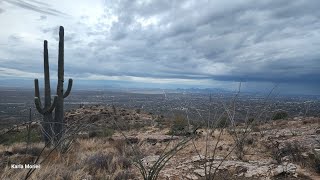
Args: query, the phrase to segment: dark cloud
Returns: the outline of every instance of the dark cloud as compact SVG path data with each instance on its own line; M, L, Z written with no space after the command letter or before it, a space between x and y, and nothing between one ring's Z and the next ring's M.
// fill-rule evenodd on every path
M142 2L135 0L107 0L105 4L105 12L99 17L87 15L82 15L73 26L65 27L66 53L66 67L70 75L84 75L93 74L101 76L127 76L147 78L185 79L196 80L240 81L274 83L300 83L309 84L313 88L320 88L314 84L320 82L320 53L319 49L320 45L320 12L315 8L320 7L320 0L269 0L259 1L253 0L213 1L201 0L196 1L188 0L154 0ZM40 31L51 39L50 44L58 43L58 25L52 24ZM51 7L44 3L29 0L24 2L41 7ZM50 48L50 52L57 52L57 44ZM42 13L44 18L51 11L45 9L47 13ZM15 3L20 1L10 1Z
M138 1L122 1L118 3L110 2L107 6L119 19L111 25L110 34L105 34L105 39L90 44L95 55L96 63L106 63L101 70L96 69L92 70L106 75L121 74L148 77L184 78L200 77L226 81L236 81L240 80L253 81L281 82L290 81L308 81L313 82L318 81L320 76L318 59L320 55L317 51L320 35L318 30L320 25L316 20L320 18L320 13L314 8L319 7L319 2L315 0L309 1L294 0L266 1L249 1L224 2L218 1L149 1L145 4ZM144 27L142 20L148 24L148 20L152 22ZM87 32L92 35L100 32ZM111 63L110 70L107 65Z
M68 15L64 13L51 8L50 7L47 3L39 2L41 1L29 0L3 0L6 2L19 7L22 8L33 11L43 14L47 15L60 16L66 16Z

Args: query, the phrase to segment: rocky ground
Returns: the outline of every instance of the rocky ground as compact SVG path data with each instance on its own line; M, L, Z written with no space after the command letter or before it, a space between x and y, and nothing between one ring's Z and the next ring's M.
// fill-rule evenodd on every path
M137 110L119 109L112 107L93 106L76 109L66 113L66 118L69 124L75 123L85 125L86 128L79 132L68 150L63 153L56 151L50 154L50 149L46 149L39 158L44 160L41 165L41 170L37 170L32 174L32 179L46 179L51 176L56 179L142 179L141 173L135 165L133 160L140 159L147 171L163 156L163 152L167 152L176 147L178 143L184 140L189 140L166 164L160 172L158 179L210 179L214 176L214 179L320 179L320 119L312 117L298 117L290 119L271 121L264 123L255 123L248 127L244 124L222 129L211 129L203 128L197 129L194 133L183 136L172 135L170 126L173 122L155 115ZM38 156L43 145L42 143L34 143L29 146L29 151L25 151L26 144L22 142L9 145L0 145L0 156L1 160L0 179L22 179L28 170L12 169L8 166L13 163L23 163L35 161ZM106 129L114 131L106 134Z

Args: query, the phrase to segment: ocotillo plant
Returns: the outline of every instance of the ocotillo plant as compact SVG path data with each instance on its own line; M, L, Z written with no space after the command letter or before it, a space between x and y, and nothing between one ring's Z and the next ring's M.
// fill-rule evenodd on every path
M53 126L52 122L53 120L52 113L54 109L56 106L57 100L57 96L55 96L53 101L51 104L51 100L50 79L49 70L48 49L48 45L46 39L44 42L44 69L45 97L44 99L45 103L43 108L42 109L41 105L39 86L38 79L34 79L35 93L35 100L34 98L36 109L37 109L39 113L43 115L43 120L42 124L43 130L43 135L45 143L47 144L51 143L54 134L53 133Z
M57 102L55 110L55 124L54 129L56 137L55 141L56 143L60 140L64 133L65 126L64 117L64 98L66 98L70 93L72 86L72 79L69 79L68 86L66 92L63 92L64 74L64 29L61 25L59 31L59 41L58 68L58 72L57 93Z

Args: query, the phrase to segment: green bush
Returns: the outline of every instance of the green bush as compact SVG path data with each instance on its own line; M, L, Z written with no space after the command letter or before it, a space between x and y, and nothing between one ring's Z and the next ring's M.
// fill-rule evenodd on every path
M0 144L9 145L19 142L25 142L27 141L27 137L28 133L27 129L22 129L24 130L20 130L17 132L9 132L5 134L0 137ZM30 130L30 143L35 142L39 142L43 139L42 138L40 130L34 128Z
M254 123L255 119L253 118L249 118L247 122L249 124L250 124Z
M218 120L216 124L216 128L224 128L229 127L230 123L229 119L227 117L223 117L219 119Z
M284 119L288 117L288 113L284 111L279 111L275 113L272 118L274 120Z
M138 114L142 113L141 112L141 109L139 108L134 111Z
M89 138L100 137L109 137L113 135L114 134L114 130L110 128L105 128L105 129L94 131L90 131L89 134Z
M173 120L169 134L174 135L186 135L188 131L188 123L186 119L181 115L176 115Z

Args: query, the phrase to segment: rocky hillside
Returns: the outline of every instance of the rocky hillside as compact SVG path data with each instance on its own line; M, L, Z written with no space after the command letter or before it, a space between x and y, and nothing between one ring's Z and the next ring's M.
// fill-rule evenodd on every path
M83 107L69 111L65 113L65 117L68 125L74 125L79 126L77 125L83 126L82 130L81 130L80 134L97 133L110 129L115 130L124 130L137 129L142 128L146 126L152 126L156 124L159 119L159 116L155 116L150 113L143 112L139 109L130 110L130 109L119 108L114 106L105 106L93 105L95 106Z
M165 161L163 168L159 170L158 179L191 179L196 180L211 179L253 179L320 179L320 119L312 117L298 117L291 119L280 120L265 122L254 122L249 126L242 124L225 128L199 128L193 134L179 135L173 134L172 127L178 122L166 120L157 116L137 110L131 110L112 107L94 106L81 108L66 112L66 118L69 125L74 124L84 127L71 142L65 151L52 151L47 147L41 154L42 142L35 142L28 146L27 151L25 142L15 143L8 145L0 145L0 160L1 164L0 179L21 179L27 174L27 169L11 169L9 164L32 163L40 156L41 170L36 170L32 175L32 179L45 179L49 177L56 177L53 179L143 179L141 167L145 168L146 175L153 169ZM169 152L170 159L163 158ZM183 131L189 128L183 126ZM173 154L170 154L171 150L175 150ZM182 148L175 151L176 147ZM180 146L180 142L186 142Z

